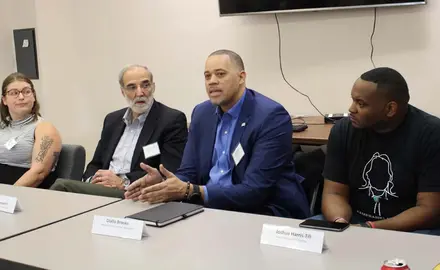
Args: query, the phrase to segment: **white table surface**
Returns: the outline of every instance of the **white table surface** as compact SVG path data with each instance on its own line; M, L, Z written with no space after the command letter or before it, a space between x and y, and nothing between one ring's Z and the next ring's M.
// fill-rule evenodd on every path
M162 228L147 227L149 236L140 241L91 234L92 223L94 214L115 217L123 217L148 208L148 205L129 201L122 201L79 216L0 243L0 257L50 269L187 269L201 269L205 270L216 269L305 269L309 270L322 269L379 270L384 260L398 257L407 260L412 270L431 269L440 262L440 237L352 227L343 232L324 232L329 249L322 254L318 254L259 244L262 225L266 223L296 227L301 221L296 220L207 209L202 213Z
M112 202L118 201L120 199L69 193L35 188L20 187L9 185L0 184L0 195L16 197L23 211L11 213L0 212L0 240L18 234L34 229L89 210L98 207L105 205Z

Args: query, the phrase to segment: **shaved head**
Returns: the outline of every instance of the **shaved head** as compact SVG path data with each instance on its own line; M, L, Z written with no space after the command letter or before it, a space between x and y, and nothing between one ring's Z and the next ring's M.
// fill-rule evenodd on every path
M235 66L236 66L239 71L245 71L245 69L243 61L241 57L236 53L230 50L221 49L223 50L218 50L210 54L209 56L221 55L225 55L229 56L229 58L234 65Z

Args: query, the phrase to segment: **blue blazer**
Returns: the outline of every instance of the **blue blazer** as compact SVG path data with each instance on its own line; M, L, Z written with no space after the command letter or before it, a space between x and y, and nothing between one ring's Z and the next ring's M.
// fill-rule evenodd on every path
M251 89L247 89L246 94L233 136L230 151L232 154L240 142L245 154L237 166L230 155L231 163L235 165L232 172L232 186L224 187L209 184L209 200L206 205L207 207L235 211L264 214L303 219L310 216L307 199L301 184L303 178L295 173L292 157L292 126L290 116L283 106ZM194 108L192 114L188 140L185 149L181 165L175 174L183 181L187 181L199 185L206 185L209 180L209 174L212 167L212 157L214 148L218 118L216 114L216 106L209 101L205 101Z

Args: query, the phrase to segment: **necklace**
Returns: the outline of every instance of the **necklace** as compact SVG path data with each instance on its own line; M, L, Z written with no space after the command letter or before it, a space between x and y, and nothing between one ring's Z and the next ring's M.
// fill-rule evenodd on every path
M391 196L397 198L399 197L396 194L392 189L394 188L393 177L393 173L391 160L389 159L388 155L375 152L372 157L367 163L364 168L362 176L364 183L359 189L360 190L368 189L368 194L373 200L375 204L374 207L374 214L378 213L381 217L381 213L380 200L383 199L388 200L388 196ZM369 174L373 168L373 164L376 159L379 159L387 163L387 172L389 176L386 186L382 190L372 185Z

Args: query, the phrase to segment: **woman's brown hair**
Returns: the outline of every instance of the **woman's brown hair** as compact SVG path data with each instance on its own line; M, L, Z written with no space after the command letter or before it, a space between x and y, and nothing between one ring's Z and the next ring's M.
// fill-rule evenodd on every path
M20 81L28 83L30 85L33 92L34 97L35 101L32 109L30 113L34 115L34 121L38 120L38 117L41 116L40 111L40 106L37 99L35 89L33 84L31 80L23 74L21 73L13 73L11 74L5 78L2 84L2 97L5 97L7 93L6 90L8 86L12 83L16 81ZM0 105L0 118L2 123L7 126L10 124L11 120L9 110L7 106L3 103L3 99L2 98Z

